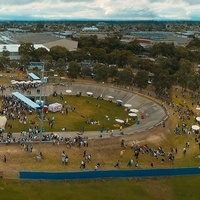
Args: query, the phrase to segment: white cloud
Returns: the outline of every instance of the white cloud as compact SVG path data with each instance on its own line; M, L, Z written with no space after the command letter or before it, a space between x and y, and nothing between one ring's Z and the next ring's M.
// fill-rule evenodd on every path
M133 20L150 19L148 20L157 19L169 19L173 20L180 19L186 19L190 20L195 19L200 19L200 0L135 0L21 0L16 2L16 0L7 0L0 3L0 20L23 18L24 17L30 19L34 18L47 19L78 19L82 18L97 19L110 19Z

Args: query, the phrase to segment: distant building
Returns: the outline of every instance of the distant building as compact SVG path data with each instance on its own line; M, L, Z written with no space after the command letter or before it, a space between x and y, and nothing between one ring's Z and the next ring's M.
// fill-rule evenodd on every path
M133 37L135 36L125 35L124 35L120 41L124 43L128 43L134 40L136 40L143 48L147 48L151 47L154 43L154 42L148 39L138 38Z
M8 28L7 31L15 33L26 33L31 31L17 28Z
M191 31L186 31L184 32L176 32L176 34L178 37L187 38L193 38L195 36L195 32Z
M64 39L68 38L72 38L74 33L75 32L69 31L65 31L61 32L54 32L53 35L60 38Z
M43 70L44 66L45 65L41 62L30 62L30 63L27 67L28 70L32 70L36 69L39 70Z
M78 42L73 40L63 39L59 39L61 40L58 40L50 42L44 43L43 45L49 49L55 46L59 46L64 47L70 51L76 51L78 47Z
M138 39L140 38L136 39L136 40L143 48L147 49L151 47L151 46L155 44L155 43L150 40L146 39Z
M0 35L0 43L3 44L10 44L10 43L14 44L15 42L15 41L5 35L1 34Z
M174 33L173 32L169 32L155 31L137 31L135 32L131 32L130 35L135 37L136 38L142 38L151 40L155 41L159 41L165 39L167 39L170 35L174 35Z
M91 27L85 27L81 30L84 32L98 32L99 30L97 27L93 26Z
M175 46L183 46L187 45L189 41L194 33L192 32L186 32L178 33L180 32L174 33L176 32L171 32L153 31L137 31L135 32L131 32L130 35L131 36L138 40L142 40L145 39L146 40L144 44L144 42L140 42L140 44L146 46L147 42L147 40L151 41L151 45L157 43L163 42L168 43L174 43Z
M136 38L134 36L128 35L122 35L122 37L120 41L124 43L128 43L134 40Z

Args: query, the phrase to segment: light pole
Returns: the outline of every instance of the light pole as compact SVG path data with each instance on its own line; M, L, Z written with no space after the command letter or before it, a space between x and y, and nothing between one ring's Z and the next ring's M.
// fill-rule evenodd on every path
M40 100L41 116L41 122L40 126L41 125L40 129L39 138L39 144L38 157L41 158L42 158L42 136L43 132L44 118L44 109L43 105L44 101L44 97L43 99L43 103L42 101L43 89L44 69L44 62L43 64L42 74L41 83L40 96Z

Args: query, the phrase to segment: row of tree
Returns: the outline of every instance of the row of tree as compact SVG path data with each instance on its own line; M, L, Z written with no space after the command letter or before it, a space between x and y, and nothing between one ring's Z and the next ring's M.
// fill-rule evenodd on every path
M198 48L200 47L200 40L195 38L185 47L180 46L176 47L174 44L160 43L153 45L150 49L146 50L135 40L127 44L123 44L117 37L98 40L96 36L91 36L89 37L83 37L78 40L79 44L79 50L72 52L68 51L66 48L58 46L52 47L49 51L44 48L35 49L33 43L24 43L20 45L19 52L21 56L20 61L20 66L27 66L30 61L36 62L41 61L45 62L46 71L52 68L57 70L60 74L70 76L68 77L74 79L80 76L84 77L90 75L98 82L104 82L111 80L120 85L130 85L134 84L141 88L146 88L150 79L155 87L157 93L159 94L164 90L169 89L174 84L178 84L184 88L188 88L194 91L199 91L199 74L194 72L194 63L198 63L200 58L200 52ZM16 66L17 64L9 61L9 52L5 50L2 57L0 59L0 67L4 67L8 65ZM81 67L80 62L88 59L93 65L89 67ZM133 74L133 69L137 69L137 73ZM149 73L155 74L153 77L149 77ZM141 58L141 54L146 56ZM68 65L68 69L66 71L66 65Z

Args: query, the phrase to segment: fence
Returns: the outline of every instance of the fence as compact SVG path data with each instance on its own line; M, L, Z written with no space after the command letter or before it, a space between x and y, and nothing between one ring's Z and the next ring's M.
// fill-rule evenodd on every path
M149 169L141 170L143 169L129 170L110 170L102 171L104 170L95 171L91 171L71 172L36 172L20 171L20 179L25 179L46 180L70 180L91 179L95 179L116 178L139 178L156 177L175 176L196 175L200 175L200 167L197 167L193 168L183 168L163 169Z

